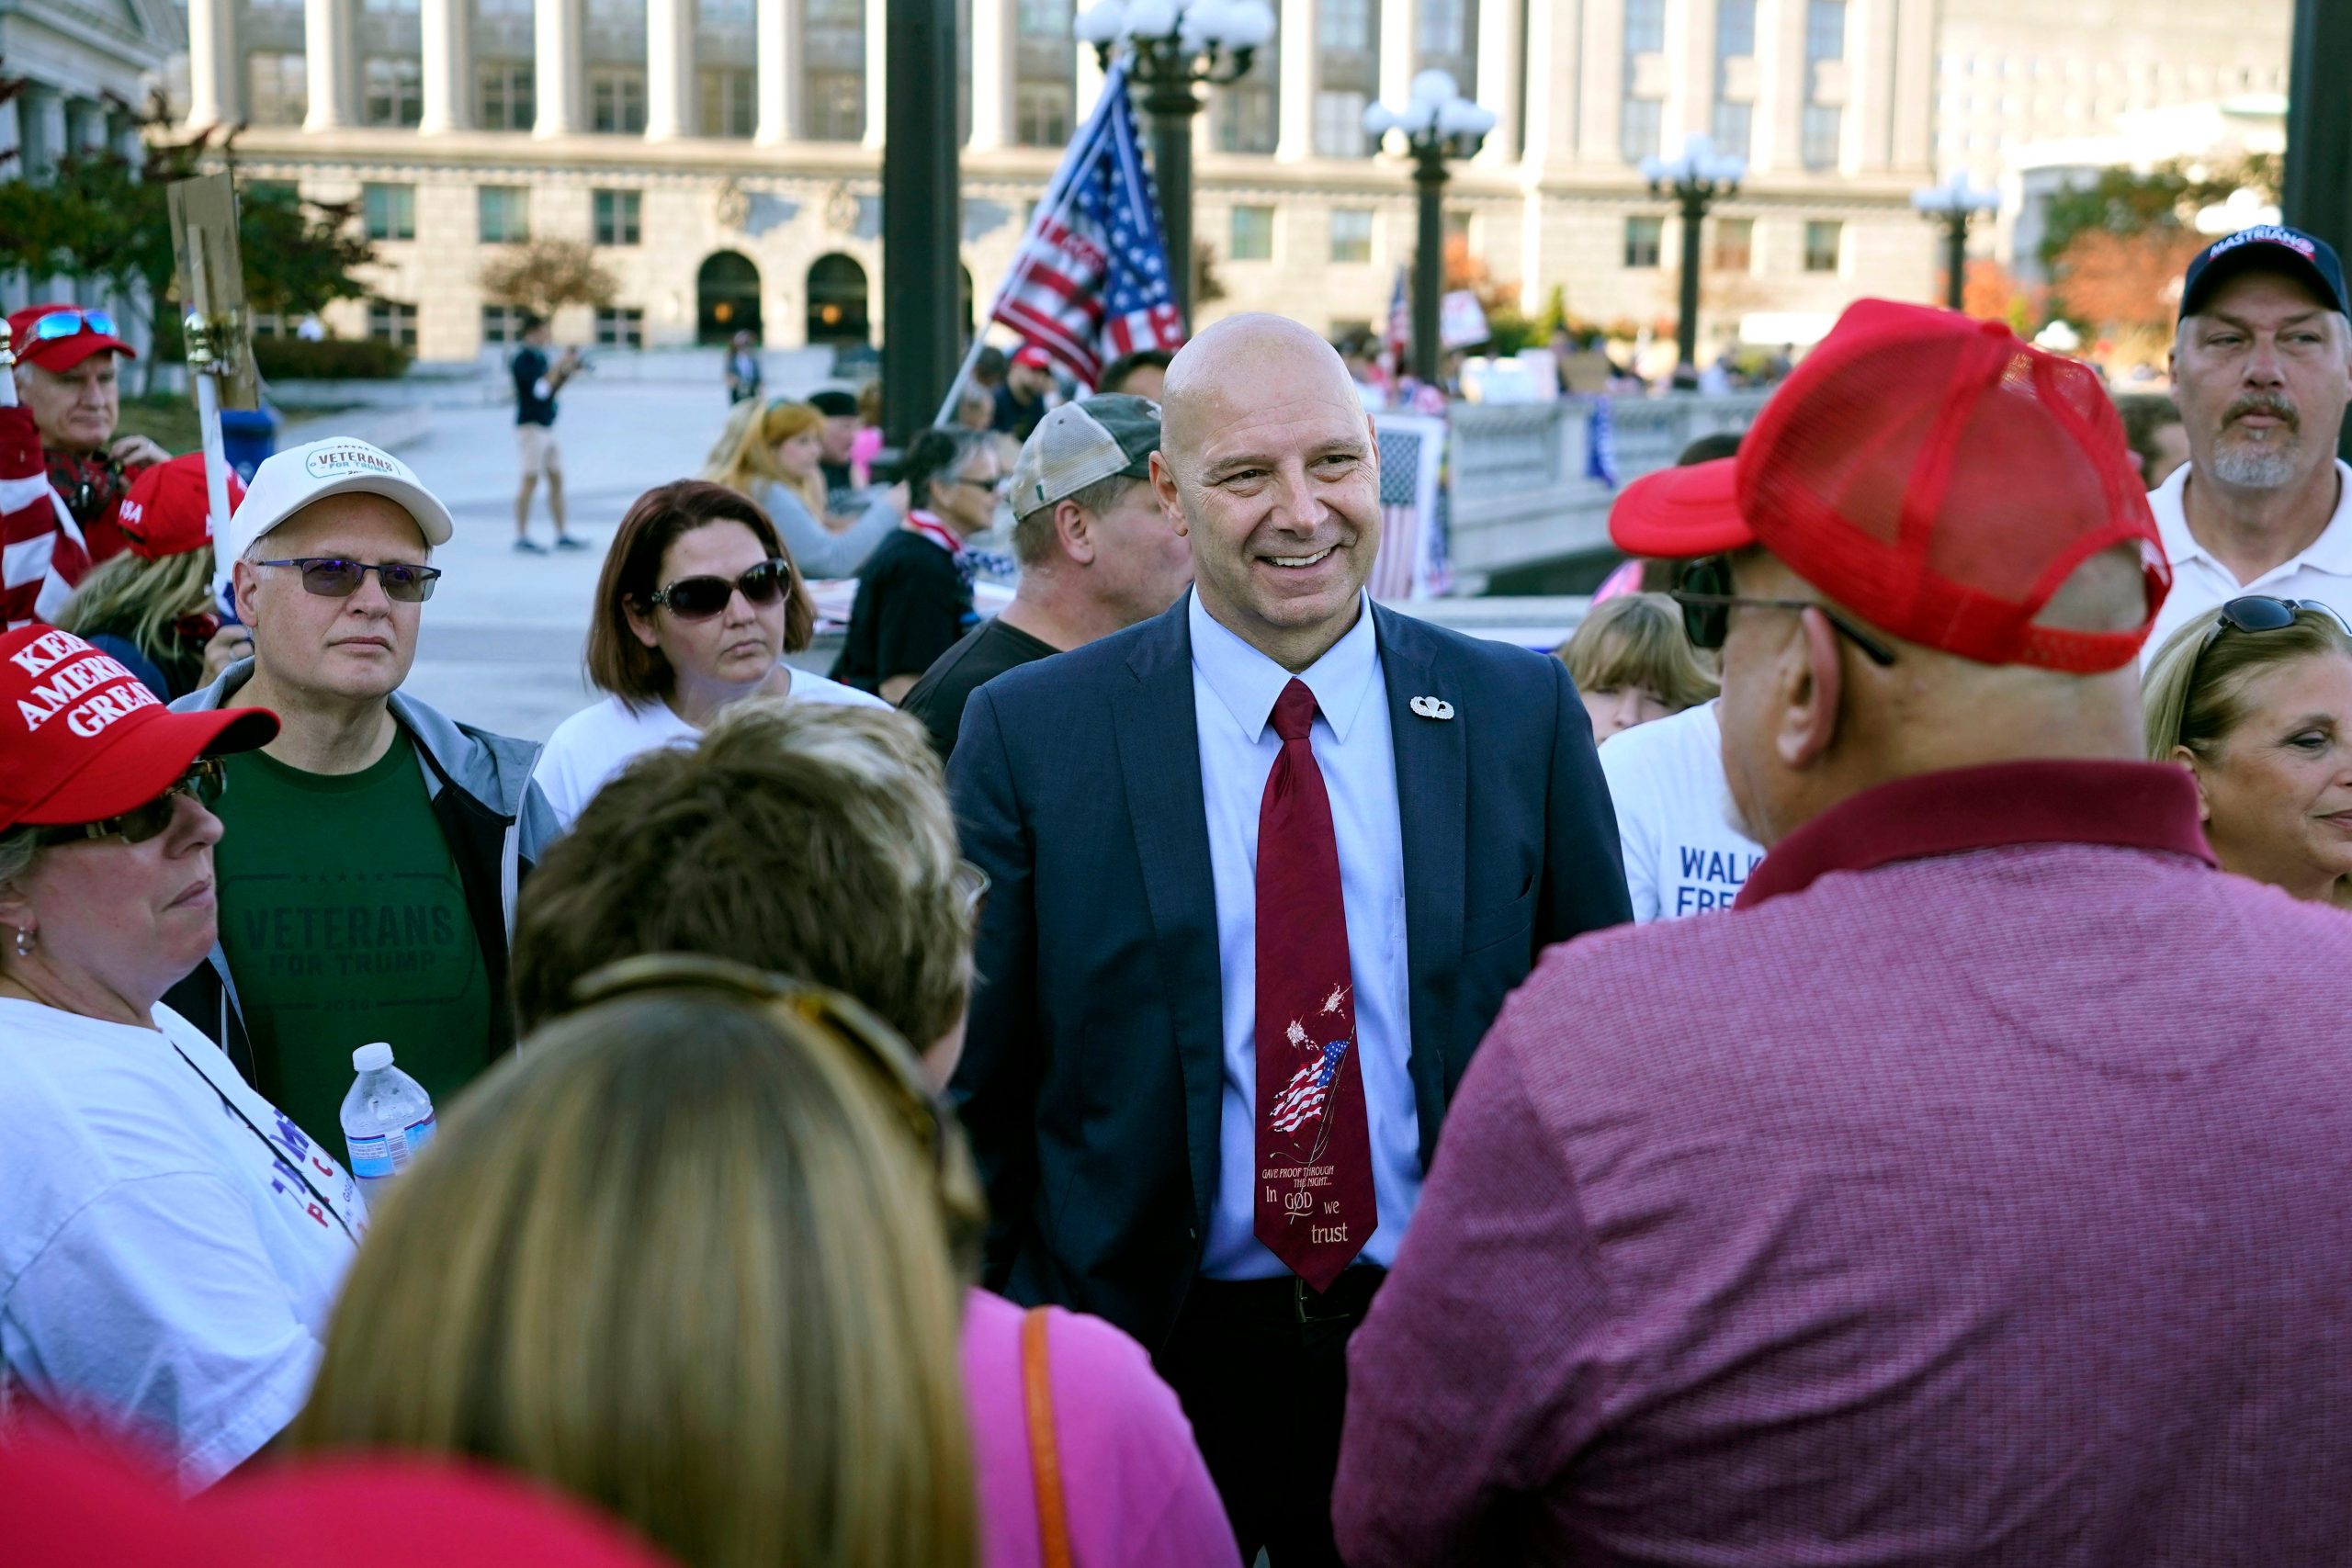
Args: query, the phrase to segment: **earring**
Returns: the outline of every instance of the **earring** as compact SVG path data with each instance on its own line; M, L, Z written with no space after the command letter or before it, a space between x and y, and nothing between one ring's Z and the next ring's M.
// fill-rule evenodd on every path
M36 940L30 931L20 928L14 931L14 944L16 954L19 959L31 957L37 944Z

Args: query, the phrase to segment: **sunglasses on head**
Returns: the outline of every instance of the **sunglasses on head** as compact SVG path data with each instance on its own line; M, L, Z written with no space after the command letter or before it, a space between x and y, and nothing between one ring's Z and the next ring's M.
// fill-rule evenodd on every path
M368 573L375 572L388 599L401 603L421 603L430 598L441 572L436 568L405 563L367 563L342 558L303 558L255 562L258 566L296 568L301 571L303 588L311 594L334 598L347 598L356 592Z
M31 336L38 342L57 341L79 335L85 330L102 335L114 335L117 330L115 320L108 312L99 310L56 311L41 317L30 324Z
M1820 611L1837 632L1852 641L1873 662L1884 668L1895 662L1894 651L1838 609L1816 601L1749 597L1734 594L1729 558L1720 556L1699 558L1684 568L1670 596L1681 606L1685 632L1694 648L1719 652L1727 637L1729 612L1734 606Z
M723 612L738 590L752 606L765 607L777 602L791 581L792 568L780 558L769 558L733 580L714 576L700 576L682 579L659 589L650 596L650 605L667 608L678 620L706 620Z
M154 798L128 812L96 821L49 828L40 832L39 842L50 846L119 837L127 843L138 844L154 838L168 829L175 811L175 797L188 795L209 808L219 802L226 787L224 766L217 756L196 759L182 776Z

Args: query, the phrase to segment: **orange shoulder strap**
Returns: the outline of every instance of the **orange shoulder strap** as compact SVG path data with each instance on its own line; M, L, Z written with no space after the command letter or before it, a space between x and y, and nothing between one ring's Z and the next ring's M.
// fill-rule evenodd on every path
M1025 1408L1038 1521L1041 1568L1073 1568L1055 1426L1054 1403L1050 1381L1046 1310L1038 1306L1025 1313L1022 1325L1021 1349Z

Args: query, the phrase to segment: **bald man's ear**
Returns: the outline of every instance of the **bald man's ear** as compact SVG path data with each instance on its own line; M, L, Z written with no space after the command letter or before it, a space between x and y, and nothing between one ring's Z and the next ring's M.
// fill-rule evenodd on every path
M1150 482L1157 499L1180 536L1188 536L1189 531L1186 517L1181 503L1181 495L1176 479L1162 451L1155 450L1150 457Z
M1778 695L1781 711L1774 744L1781 761L1789 768L1801 771L1815 763L1836 740L1842 700L1843 660L1838 634L1823 612L1809 608L1801 614L1801 637L1790 640L1781 650Z

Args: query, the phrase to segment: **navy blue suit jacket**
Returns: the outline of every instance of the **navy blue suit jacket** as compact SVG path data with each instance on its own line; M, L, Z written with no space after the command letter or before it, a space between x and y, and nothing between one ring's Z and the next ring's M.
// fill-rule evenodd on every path
M1006 672L971 696L948 773L966 853L993 878L978 931L976 990L964 1055L951 1089L974 1145L991 1202L985 1282L1022 1302L1059 1303L1104 1316L1155 1349L1166 1339L1199 1264L1218 1177L1223 1049L1216 914L1198 749L1186 601L1160 616L1086 647ZM1583 705L1560 661L1446 630L1375 605L1373 610L1394 735L1406 892L1412 1077L1425 1168L1451 1096L1498 1008L1545 945L1631 919L1613 815ZM1422 694L1453 704L1451 721L1416 716L1408 704Z

